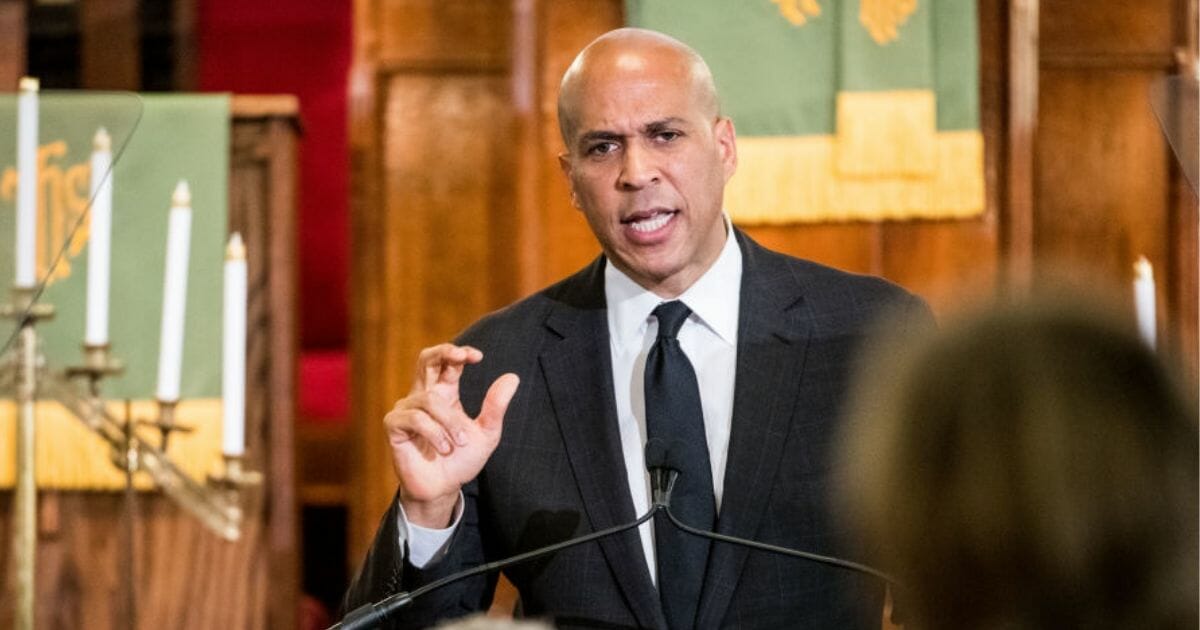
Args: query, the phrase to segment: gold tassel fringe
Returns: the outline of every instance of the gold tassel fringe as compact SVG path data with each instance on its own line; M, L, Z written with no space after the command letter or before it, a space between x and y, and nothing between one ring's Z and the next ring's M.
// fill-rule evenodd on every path
M835 169L835 136L745 137L738 139L738 171L727 186L725 202L733 220L741 224L780 224L812 222L966 218L983 214L985 202L982 133L973 131L939 131L934 138L935 169L927 176L901 176L849 177Z
M36 470L35 475L37 486L44 489L98 491L121 490L124 486L124 472L113 463L111 448L64 407L55 402L42 401L37 404L35 451ZM178 421L193 428L189 433L176 432L171 434L168 445L168 455L188 476L196 480L203 480L206 474L219 470L221 459L221 428L222 408L220 399L199 399L182 401L175 412ZM12 400L0 402L0 488L10 488L14 486L16 454L15 450L16 408ZM152 400L133 401L132 410L135 418L149 420L157 417L157 403ZM159 432L155 427L139 426L139 434L158 446ZM134 486L144 491L154 487L148 473L137 473ZM109 404L109 412L115 418L124 418L124 402L114 402Z
M902 90L871 92L839 92L836 101L837 122L835 151L837 172L842 176L859 177L888 176L931 176L937 167L936 98L932 90Z

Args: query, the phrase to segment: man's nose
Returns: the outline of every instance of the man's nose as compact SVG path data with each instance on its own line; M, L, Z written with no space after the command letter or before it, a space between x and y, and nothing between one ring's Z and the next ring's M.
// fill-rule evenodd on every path
M657 182L660 176L656 162L650 152L641 147L630 145L625 150L618 184L620 188L628 190L636 190Z

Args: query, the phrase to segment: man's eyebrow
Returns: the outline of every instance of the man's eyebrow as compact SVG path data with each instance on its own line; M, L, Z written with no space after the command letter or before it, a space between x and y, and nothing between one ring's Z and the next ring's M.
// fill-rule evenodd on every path
M642 126L640 133L645 134L652 134L674 126L679 126L686 123L685 119L674 116L649 122ZM624 139L623 135L616 132L605 130L593 130L581 134L578 141L581 145L597 141L618 141Z
M643 133L655 133L670 127L680 125L684 123L684 119L677 117L669 117L664 119L653 121L643 126Z
M620 140L624 137L615 132L602 130L587 131L579 137L579 144L587 144L596 141L611 141Z

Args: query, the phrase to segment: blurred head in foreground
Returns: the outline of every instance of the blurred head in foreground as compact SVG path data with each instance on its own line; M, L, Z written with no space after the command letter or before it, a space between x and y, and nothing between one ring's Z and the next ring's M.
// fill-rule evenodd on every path
M838 474L853 527L879 563L900 581L897 601L910 627L925 630L976 628L1197 628L1197 418L1194 404L1185 400L1156 356L1127 327L1100 313L1057 305L1003 307L885 354L888 358L868 365L853 419L848 422Z

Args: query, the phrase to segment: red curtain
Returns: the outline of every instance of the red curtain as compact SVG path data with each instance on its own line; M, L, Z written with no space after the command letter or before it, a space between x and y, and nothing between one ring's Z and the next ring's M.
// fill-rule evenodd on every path
M233 0L201 0L198 4L198 81L200 90L255 94L288 93L299 97L303 130L300 154L300 183L299 260L300 265L301 345L303 349L345 349L347 339L348 223L347 77L352 55L352 3L348 0L292 0L284 2Z

